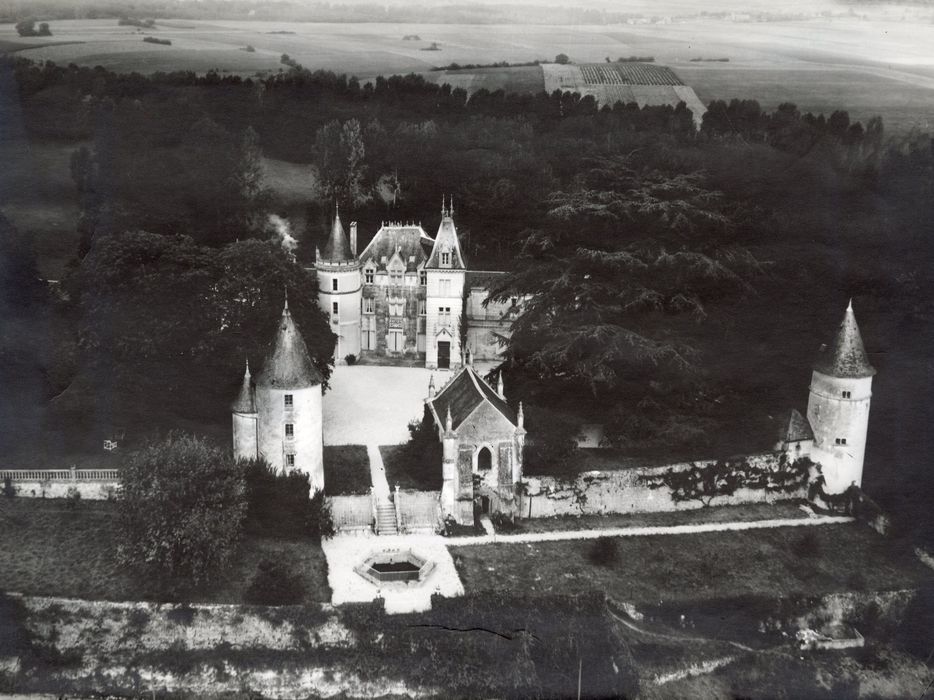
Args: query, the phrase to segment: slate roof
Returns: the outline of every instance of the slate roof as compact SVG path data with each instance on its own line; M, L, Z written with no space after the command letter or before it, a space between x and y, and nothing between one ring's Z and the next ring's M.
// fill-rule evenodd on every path
M465 277L465 285L467 289L478 288L489 289L507 273L502 271L479 271L467 270Z
M808 420L796 409L793 409L789 412L787 420L782 422L779 438L782 442L788 443L814 439L814 435Z
M445 212L442 216L442 220L435 238L433 247L426 267L436 269L449 269L462 270L466 269L466 264L460 249L457 233L452 214ZM453 255L450 266L441 267L441 252L445 249L451 251Z
M280 389L300 389L322 384L323 377L312 362L307 346L290 314L286 300L273 349L267 357L262 370L257 378L256 386Z
M232 406L232 411L240 413L252 413L256 412L253 390L251 384L251 376L248 363L247 363L241 387L238 395Z
M378 270L385 270L388 262L397 251L406 266L406 272L414 272L426 261L434 241L424 230L420 225L388 224L384 223L371 241L361 253L360 260L363 267L370 261ZM386 262L382 262L385 256Z
M458 373L430 402L439 425L444 427L448 410L450 409L453 429L457 429L481 403L488 402L513 425L517 425L517 417L515 412L486 382L469 364L461 369Z
M347 238L338 212L336 212L330 235L327 243L323 252L322 259L328 262L351 262L353 258Z
M863 378L872 376L877 372L870 364L866 353L851 302L848 306L843 320L830 347L824 347L814 365L814 369L823 374L838 378Z

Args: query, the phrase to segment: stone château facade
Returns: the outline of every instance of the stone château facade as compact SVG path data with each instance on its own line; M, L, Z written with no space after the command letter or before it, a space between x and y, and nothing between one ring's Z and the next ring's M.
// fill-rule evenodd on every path
M418 223L384 223L361 253L357 255L357 225L351 222L349 243L337 212L325 250L317 253L315 267L319 285L319 305L330 318L332 330L339 336L334 356L339 362L349 354L423 364L428 368L455 369L462 365L464 355L469 352L478 360L496 360L502 348L496 339L508 335L510 325L518 310L517 302L485 303L491 283L502 272L476 272L468 269L455 225L453 204L443 203L439 227L434 239Z

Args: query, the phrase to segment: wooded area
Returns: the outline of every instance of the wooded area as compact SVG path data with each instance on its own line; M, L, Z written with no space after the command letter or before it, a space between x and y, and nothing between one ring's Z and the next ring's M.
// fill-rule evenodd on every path
M359 223L362 246L383 220L419 220L431 231L442 194L453 193L463 245L471 268L512 270L499 293L534 295L507 349L507 392L530 403L530 430L535 430L535 406L562 406L563 417L540 412L542 423L589 420L607 423L611 441L630 450L716 455L769 445L779 412L805 402L810 365L852 295L872 361L880 371L871 424L868 481L894 494L920 472L931 447L921 408L934 378L924 358L931 341L931 252L928 233L934 220L934 154L928 134L886 138L881 120L853 124L843 110L827 115L802 114L790 103L769 114L752 101L713 102L698 133L687 109L616 104L612 109L572 94L515 95L439 87L414 76L395 76L364 84L354 78L294 68L262 81L191 73L127 75L18 60L2 63L15 78L26 139L74 142L72 174L81 198L81 244L59 299L21 295L12 280L36 277L26 242L6 225L3 243L20 251L3 270L6 308L24 330L4 338L4 373L20 388L46 425L68 404L71 421L110 408L146 406L139 421L207 420L222 416L247 353L256 363L281 307L283 285L320 367L326 371L331 335L316 308L314 280L290 259L308 263L337 202ZM270 223L271 214L287 214L263 182L262 156L315 166L297 249ZM20 424L42 423L18 412ZM155 417L151 405L173 408Z

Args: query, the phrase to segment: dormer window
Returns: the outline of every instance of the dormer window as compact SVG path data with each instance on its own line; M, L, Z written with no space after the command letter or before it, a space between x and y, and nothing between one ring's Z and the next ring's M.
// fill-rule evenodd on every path
M448 252L442 252L441 255L441 264L444 266L449 266L450 264L450 253Z
M364 282L367 284L374 284L374 269L366 269L364 272Z

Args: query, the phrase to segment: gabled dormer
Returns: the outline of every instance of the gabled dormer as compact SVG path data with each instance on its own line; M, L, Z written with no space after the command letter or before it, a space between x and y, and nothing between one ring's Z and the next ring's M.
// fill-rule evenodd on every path
M449 205L442 201L442 217L440 226L433 245L432 251L425 266L429 270L466 270L466 265L459 244L459 240L453 218L453 199Z

